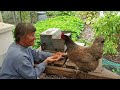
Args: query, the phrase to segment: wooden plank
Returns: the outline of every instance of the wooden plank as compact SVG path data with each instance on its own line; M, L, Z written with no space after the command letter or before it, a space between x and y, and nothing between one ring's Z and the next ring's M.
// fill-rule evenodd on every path
M59 67L63 66L63 65L65 61L65 59L61 59L63 60L60 60L56 62L53 63L54 66L61 66Z
M76 65L70 61L68 59L66 60L66 58L64 58L60 60L50 64L49 64L51 66L65 67L65 68L76 69ZM66 60L66 61L65 60ZM65 64L64 64L65 63Z
M74 69L70 69L62 67L51 66L47 66L45 70L45 73L48 74L52 74L60 76L73 77L74 77L75 70Z
M84 73L78 70L76 74L76 70L74 69L67 68L61 67L51 66L47 66L45 70L45 73L48 74L54 74L55 75L68 77L80 79L120 79L120 76L104 68L103 67L101 72L96 72Z
M96 69L95 71L87 73L85 73L75 69L76 67L76 65L70 61L68 59L67 61L64 68L63 64L65 60L66 59L61 59L63 60L60 60L56 62L49 64L46 68L44 72L47 74L51 74L55 75L68 77L72 78L83 79L120 79L120 76L118 74L114 73L109 70L106 69L102 67L102 60L100 60L99 65Z

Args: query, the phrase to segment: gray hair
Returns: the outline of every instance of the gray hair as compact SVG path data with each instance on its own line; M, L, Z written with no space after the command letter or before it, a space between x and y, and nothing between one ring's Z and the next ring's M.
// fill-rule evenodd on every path
M21 37L29 33L35 32L36 30L36 28L34 27L35 26L30 23L18 23L15 29L14 34L15 42L19 42Z

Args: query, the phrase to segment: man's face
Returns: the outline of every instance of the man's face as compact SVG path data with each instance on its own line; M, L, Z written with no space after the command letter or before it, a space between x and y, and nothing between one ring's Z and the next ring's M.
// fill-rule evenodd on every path
M35 36L35 32L31 32L33 33L30 33L24 36L23 37L22 39L24 44L26 45L24 46L33 46L34 44L34 40L36 39Z

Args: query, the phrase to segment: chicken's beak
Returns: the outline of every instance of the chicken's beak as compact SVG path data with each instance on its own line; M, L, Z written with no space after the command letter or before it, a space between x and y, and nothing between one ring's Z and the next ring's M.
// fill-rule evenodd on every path
M104 40L100 43L104 43L105 41Z

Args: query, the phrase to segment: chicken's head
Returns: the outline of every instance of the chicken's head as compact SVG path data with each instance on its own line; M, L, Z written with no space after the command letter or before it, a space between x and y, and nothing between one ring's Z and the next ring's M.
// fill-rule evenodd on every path
M105 40L103 36L100 36L96 38L95 39L93 43L97 45L102 45L103 47Z
M61 32L61 37L64 41L65 40L65 36L63 32Z
M74 44L73 40L67 35L62 32L61 35L61 39L63 39L67 45L68 42L68 44L72 43L70 44Z
M100 43L104 43L105 41L104 37L102 36L100 36L98 37L94 40Z

